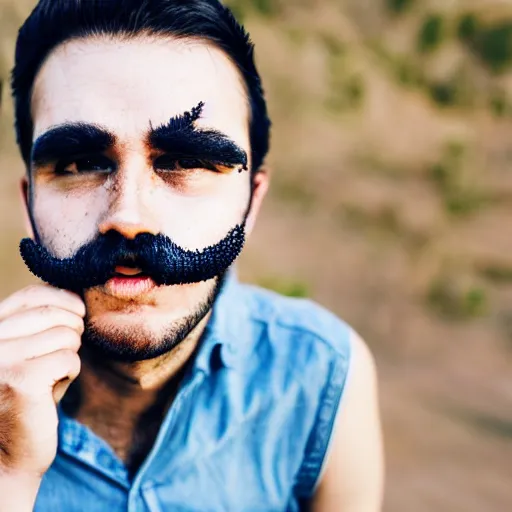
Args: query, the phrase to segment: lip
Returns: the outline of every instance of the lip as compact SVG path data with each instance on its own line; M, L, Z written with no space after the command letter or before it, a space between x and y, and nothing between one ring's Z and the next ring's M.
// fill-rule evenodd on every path
M107 294L120 299L129 300L148 294L158 286L152 278L147 276L115 276L107 281L104 287Z

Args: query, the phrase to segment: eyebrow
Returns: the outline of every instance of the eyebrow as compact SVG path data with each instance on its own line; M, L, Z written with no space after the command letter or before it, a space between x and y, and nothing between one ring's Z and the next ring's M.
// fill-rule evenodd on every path
M39 166L65 158L73 157L80 154L85 155L103 152L115 145L116 139L115 135L103 127L94 124L80 123L66 123L52 128L37 138L33 145L31 156L32 165Z
M173 155L179 158L194 158L206 160L212 163L232 167L240 165L247 170L248 160L247 153L226 135L216 129L197 129L193 123L199 118L204 104L201 102L189 112L171 118L169 122L154 128L150 125L150 129L147 134L146 143L153 148Z

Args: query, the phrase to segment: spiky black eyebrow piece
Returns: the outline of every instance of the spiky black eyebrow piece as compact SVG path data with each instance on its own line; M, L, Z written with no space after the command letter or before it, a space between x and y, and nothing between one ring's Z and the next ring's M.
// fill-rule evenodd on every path
M172 117L169 121L155 128L151 126L146 138L147 143L151 148L163 151L179 158L194 158L206 160L216 164L232 167L239 165L246 171L248 167L248 160L247 153L226 135L216 129L198 129L193 125L201 116L205 102L201 102L196 106L183 114Z

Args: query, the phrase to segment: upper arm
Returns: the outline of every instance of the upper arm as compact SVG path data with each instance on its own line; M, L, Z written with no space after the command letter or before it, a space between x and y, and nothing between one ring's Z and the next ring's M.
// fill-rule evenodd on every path
M352 345L352 354L350 370L348 375L324 472L314 497L313 508L314 512L376 512L381 510L383 487L384 462L377 389L377 381L375 365L372 355L364 342L357 334L353 333L351 341Z

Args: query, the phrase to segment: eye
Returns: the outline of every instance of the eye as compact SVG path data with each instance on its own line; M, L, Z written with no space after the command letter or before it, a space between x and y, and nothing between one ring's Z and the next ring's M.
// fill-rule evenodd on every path
M108 158L102 155L94 155L96 156L91 156L79 158L69 159L58 162L55 168L55 173L59 175L66 175L86 173L110 173L114 171L116 166L114 162Z
M217 172L218 170L213 163L205 160L190 158L177 158L171 155L163 155L156 158L153 164L155 170L164 171L174 171L196 169L204 169Z

